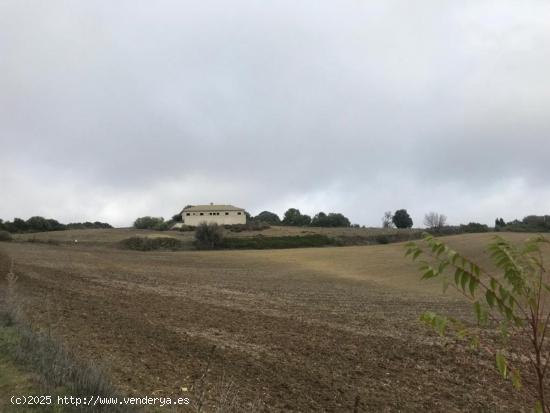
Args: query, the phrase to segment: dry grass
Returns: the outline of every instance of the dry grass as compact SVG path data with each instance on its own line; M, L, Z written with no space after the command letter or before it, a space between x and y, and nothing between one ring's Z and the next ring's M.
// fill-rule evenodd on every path
M397 244L361 247L252 251L158 252L144 253L99 247L13 243L5 246L17 262L19 290L25 297L26 311L37 325L48 326L50 318L58 321L50 328L83 358L100 359L109 365L109 372L116 385L127 393L136 395L157 394L196 396L194 384L199 383L207 364L209 370L199 391L208 412L214 410L222 388L237 389L240 408L262 399L266 411L339 412L359 411L394 412L519 411L526 399L502 382L483 354L462 350L453 340L439 338L417 322L419 314L427 309L468 315L471 309L458 297L442 294L438 282L420 282L415 269L403 255L403 247ZM492 236L488 234L450 236L447 241L471 258L484 261L483 247ZM49 316L45 308L45 297L56 295L57 301ZM223 398L231 407L233 391L226 391ZM514 239L526 238L525 234L509 234Z
M0 250L0 277L5 277L6 283L5 293L0 304L0 313L2 321L0 329L1 366L9 365L18 374L25 375L32 371L36 394L67 395L79 397L88 397L92 395L99 395L103 397L115 397L120 396L103 372L94 364L77 360L60 342L49 334L50 326L45 326L48 331L40 331L29 324L22 311L23 303L18 293L18 276L15 271L14 260ZM81 406L77 407L71 406L65 407L39 406L30 408L29 411L60 412L70 412L74 411L94 413L109 412L119 412L123 413L137 410L122 406ZM0 406L5 404L0 400Z
M129 237L173 237L191 246L194 239L194 232L139 230L131 228L118 228L116 229L93 229L73 230L26 234L13 234L14 239L18 241L30 241L46 243L54 243L73 244L76 239L79 245L93 245L97 246L114 245ZM319 234L331 237L343 237L347 238L362 237L368 237L386 234L408 234L412 230L406 230L371 228L322 228L273 226L260 231L246 231L236 232L226 231L227 236L241 238L262 235L267 237L298 236L312 234Z

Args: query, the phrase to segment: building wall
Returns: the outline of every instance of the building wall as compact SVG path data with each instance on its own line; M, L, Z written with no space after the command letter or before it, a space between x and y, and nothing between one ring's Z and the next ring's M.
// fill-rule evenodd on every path
M205 212L196 211L190 212L183 212L182 215L183 222L185 225L196 226L203 222L212 223L216 223L223 225L246 224L246 216L244 211L225 211L221 210L213 212L211 211Z

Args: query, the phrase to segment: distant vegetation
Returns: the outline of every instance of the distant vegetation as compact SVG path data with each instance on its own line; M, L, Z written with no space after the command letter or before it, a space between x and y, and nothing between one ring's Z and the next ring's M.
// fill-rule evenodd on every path
M197 248L202 249L214 249L222 247L224 239L223 227L220 226L215 223L202 223L196 227L195 234L195 244Z
M424 216L424 225L428 228L441 228L445 226L446 226L447 217L443 214L442 214L435 212L430 212Z
M301 214L300 210L295 208L289 208L285 213L282 222L283 225L294 226L309 226L311 223L311 218L309 215Z
M460 226L461 232L468 233L478 233L489 232L489 228L487 225L474 222L471 222L466 225L462 224Z
M401 209L396 211L392 218L392 221L395 226L396 227L401 229L406 228L412 228L413 224L413 221L406 209Z
M254 221L261 222L272 225L281 225L281 221L278 215L275 213L268 211L263 211L253 218Z
M327 227L351 227L350 220L341 213L330 213L320 212L313 217L313 219L308 215L301 213L299 209L291 208L286 211L282 220L279 217L276 213L269 211L263 211L255 217L251 218L251 222L260 222L272 225L296 226Z
M2 230L0 230L0 241L12 241L13 239L10 233L6 231Z
M225 238L222 243L223 248L232 249L275 249L292 248L315 247L319 247L331 245L339 245L336 239L320 234L307 234L309 235L267 237L260 235L252 237L242 238Z
M110 224L97 221L95 222L88 222L63 224L54 219L49 219L39 216L34 216L25 221L25 220L16 217L13 222L0 220L0 230L9 232L10 233L25 233L40 232L57 231L77 229L113 228Z
M133 226L137 229L149 229L162 231L170 229L175 223L173 220L165 221L163 217L159 217L143 216L145 217L140 217L135 220Z
M328 215L323 212L319 212L319 213L315 215L311 222L311 226L316 227L350 227L351 225L350 220L340 213L329 213Z
M120 241L121 247L127 249L140 251L167 250L178 250L183 248L183 242L175 238L169 237L158 237L154 238L144 237L131 237Z
M241 224L225 225L223 227L231 232L256 231L260 231L265 230L270 228L270 225L264 222L260 221L251 220L251 221L245 224Z
M536 216L538 215L530 215L525 217L521 221L517 220L517 219L507 223L506 224L502 218L497 218L495 221L495 230L498 231L525 232L550 232L550 215Z

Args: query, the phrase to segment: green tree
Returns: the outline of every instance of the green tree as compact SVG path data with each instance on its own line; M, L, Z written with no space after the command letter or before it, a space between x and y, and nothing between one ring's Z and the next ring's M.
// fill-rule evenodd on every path
M25 232L29 230L27 223L22 219L18 218L14 218L13 223L13 227L14 227L16 232Z
M160 217L157 217L146 216L138 218L134 221L134 228L139 229L162 229L164 224L164 218Z
M411 228L413 225L413 221L406 209L400 209L395 212L393 216L392 221L397 228Z
M472 302L472 306L478 325L485 327L499 328L502 340L496 343L490 342L483 347L494 357L496 368L504 379L509 380L518 391L523 385L535 399L535 412L550 413L550 406L546 403L545 389L547 385L547 368L550 361L550 346L547 339L547 330L550 318L550 306L545 305L550 298L550 285L547 277L542 247L550 244L549 240L541 236L535 237L518 246L500 237L495 237L488 247L493 263L501 274L496 274L485 270L479 265L430 235L426 234L422 242L411 242L406 244L406 255L418 262L423 279L441 278L445 289L451 286ZM452 317L443 316L429 311L422 315L421 319L442 334L447 331L455 333L459 338L468 339L471 345L478 347L481 341L479 329L469 328L467 324ZM525 367L517 357L509 357L508 354L525 354L529 359L529 365L535 377L534 385L531 381L522 382L522 371ZM525 353L525 344L529 350Z
M282 223L289 226L306 226L310 225L311 221L311 217L308 215L302 215L299 209L289 208L285 213Z
M329 213L328 215L323 212L318 212L311 221L311 226L320 227L350 227L351 224L348 218L346 218L343 214L339 213Z
M280 225L281 221L278 215L275 213L268 211L263 211L254 217L254 221L261 222L271 225Z
M487 232L489 231L489 227L487 225L479 223L473 222L471 222L466 225L462 224L460 226L460 231L466 233L480 233Z

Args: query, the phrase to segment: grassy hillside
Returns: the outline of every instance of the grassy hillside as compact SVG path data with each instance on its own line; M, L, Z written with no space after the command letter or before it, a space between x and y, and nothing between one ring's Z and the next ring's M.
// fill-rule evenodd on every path
M260 231L246 231L234 232L230 230L225 230L226 237L230 239L227 244L236 248L276 248L287 244L291 247L302 244L311 246L331 244L363 244L378 243L377 237L382 235L387 236L390 241L392 237L407 237L412 234L419 233L421 230L405 230L370 228L327 228L274 226ZM177 239L184 250L193 249L194 232L139 230L131 228L119 228L115 229L94 229L72 230L24 234L13 234L15 241L57 244L75 244L91 246L116 246L123 240L133 237L145 237L150 238L171 237ZM324 237L330 242L316 243L308 240L316 241ZM269 240L261 242L256 239L260 237L269 238Z

